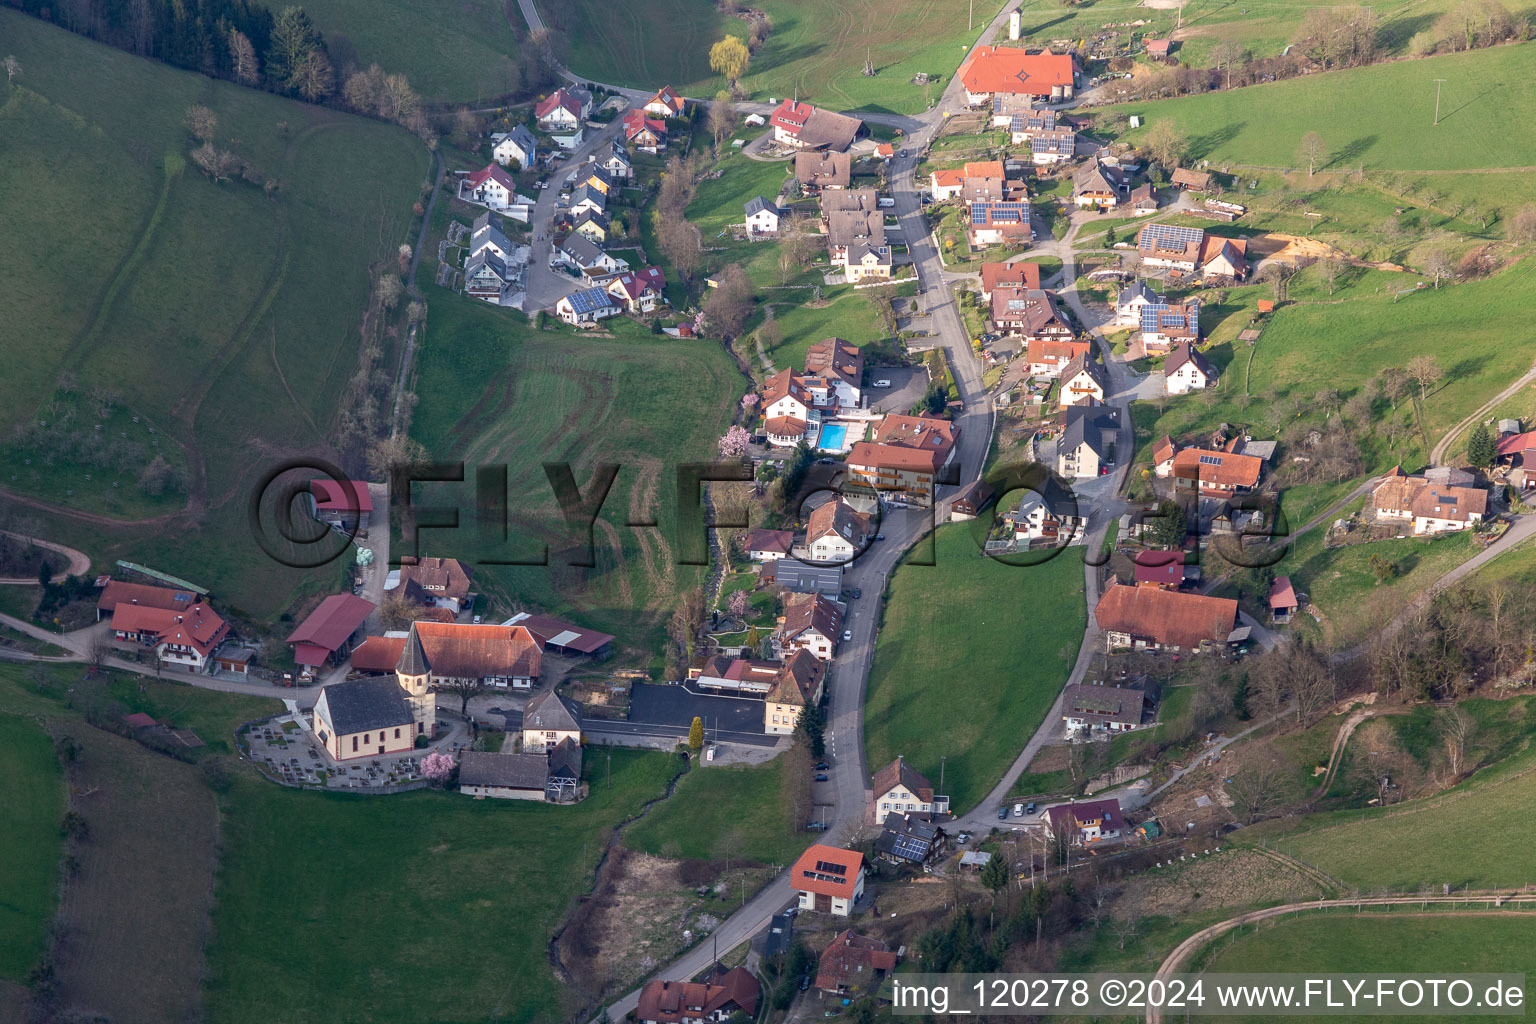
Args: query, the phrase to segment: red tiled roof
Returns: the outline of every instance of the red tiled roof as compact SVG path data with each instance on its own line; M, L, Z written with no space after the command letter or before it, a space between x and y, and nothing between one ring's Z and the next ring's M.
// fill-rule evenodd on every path
M1526 431L1528 432L1505 435L1498 440L1496 449L1498 456L1507 456L1526 451L1536 449L1536 431Z
M1234 627L1237 611L1237 601L1150 587L1138 587L1115 584L1106 589L1095 609L1095 619L1102 630L1129 634L1134 638L1150 639L1161 645L1192 649L1198 648L1202 642L1223 643Z
M679 1024L684 1020L698 1020L717 1014L727 1015L739 1008L750 1016L755 1015L761 992L758 981L743 968L738 967L722 974L717 973L712 983L654 980L646 983L639 996L634 1016L642 1024Z
M205 604L197 603L184 610L167 609L118 603L112 617L112 630L140 634L153 634L161 642L191 647L205 659L228 634L229 626L225 620Z
M666 126L664 121L647 116L642 108L628 111L621 120L625 131L626 139L632 139L642 131L648 129L658 138L664 138L666 134Z
M1178 451L1173 460L1174 475L1188 478L1198 477L1201 482L1223 487L1232 486L1252 487L1256 485L1262 472L1263 460L1252 456L1194 448ZM1213 461L1202 461L1202 456L1206 458Z
M1040 264L1027 262L1013 263L983 263L981 268L982 290L990 293L1001 287L1019 287L1036 290L1040 289Z
M1136 554L1134 561L1134 579L1137 584L1148 583L1176 587L1182 582L1184 573L1184 557L1182 552L1164 551L1143 551Z
M871 791L876 802L899 783L915 795L923 802L931 802L934 795L933 785L928 779L916 770L905 764L904 757L900 757L875 773L871 781Z
M524 614L520 617L515 617L512 624L528 629L539 643L546 648L553 642L557 647L585 654L595 653L614 641L614 636L594 630L584 628L562 619L546 615Z
M1024 49L987 46L982 46L959 68L958 77L970 93L1023 93L1040 96L1049 95L1054 87L1069 87L1073 85L1074 61L1070 55L1060 55L1048 52L1029 54Z
M488 180L493 180L504 188L510 193L515 194L516 190L516 182L506 170L497 164L491 163L481 170L469 175L465 180L471 189L477 188Z
M371 512L373 508L373 502L366 481L338 481L327 479L310 480L310 488L318 509L329 510Z
M1296 608L1299 603L1289 576L1277 576L1273 582L1268 598L1269 607L1273 610L1290 609Z
M685 102L669 84L658 90L647 102L645 106L658 103L668 108L672 116L681 115L685 110Z
M647 267L641 270L620 275L610 286L610 290L615 287L619 287L630 300L639 299L649 289L659 294L665 287L665 280L662 271L655 267Z
M538 677L542 667L542 649L532 632L522 625L511 626L458 624L417 621L415 627L435 676L471 678L500 677ZM405 648L407 637L374 636L367 639L352 653L351 664L354 670L372 672L392 672Z
M287 643L304 646L308 655L317 650L325 652L317 661L304 661L299 656L300 652L296 646L295 657L302 664L321 664L330 653L338 650L363 623L376 606L371 602L350 594L328 596L287 639Z
M833 602L817 593L791 595L786 598L784 620L778 631L783 641L792 641L808 630L814 630L831 640L836 640L841 623L841 613Z
M854 445L847 459L849 465L855 467L901 469L935 472L947 461L958 434L958 428L948 421L932 417L889 414L880 424L873 443L860 441Z
M199 596L193 592L115 580L109 580L98 599L98 609L102 611L112 611L120 604L134 605L178 611L186 610L199 602Z
M858 935L849 929L835 936L820 956L816 981L817 990L836 992L871 981L875 971L891 971L897 963L897 953L888 949L884 943L875 938Z
M794 534L790 531L784 530L772 530L759 528L752 531L748 536L746 543L746 551L766 551L787 554L793 547Z
M456 558L420 557L415 564L401 566L400 583L402 587L412 583L433 597L444 597L463 602L469 595L472 582L472 571Z
M853 897L863 865L862 853L814 843L797 859L791 870L791 887L798 891L849 899Z
M536 105L535 110L535 116L541 119L559 107L564 108L574 117L580 117L581 105L579 101L562 87L558 89Z
M1084 801L1050 807L1047 813L1053 827L1059 828L1070 822L1074 825L1088 824L1102 821L1104 828L1115 829L1125 825L1117 798L1093 801Z

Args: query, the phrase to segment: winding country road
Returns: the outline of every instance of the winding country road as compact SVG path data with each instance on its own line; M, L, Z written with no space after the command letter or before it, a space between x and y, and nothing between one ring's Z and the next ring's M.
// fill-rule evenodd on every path
M7 530L0 530L0 535L54 552L63 556L67 563L65 567L50 577L52 583L60 583L70 576L82 576L89 573L91 565L90 557L78 550L57 543L27 536ZM39 581L37 575L27 577L0 577L0 585L38 585Z

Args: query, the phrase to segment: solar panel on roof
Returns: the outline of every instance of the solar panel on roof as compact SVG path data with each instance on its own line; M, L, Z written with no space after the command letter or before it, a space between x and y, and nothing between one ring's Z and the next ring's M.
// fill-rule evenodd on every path
M924 841L905 835L898 835L894 841L892 851L896 856L913 861L921 861L927 853L928 844Z
M1198 461L1202 464L1214 466L1221 466L1223 461L1222 457L1214 455L1200 455Z

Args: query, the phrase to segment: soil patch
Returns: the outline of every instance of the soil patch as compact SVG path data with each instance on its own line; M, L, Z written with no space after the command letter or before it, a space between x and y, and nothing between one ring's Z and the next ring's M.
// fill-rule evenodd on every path
M1125 883L1120 903L1135 906L1143 916L1161 915L1176 919L1214 909L1298 902L1326 895L1317 882L1291 867L1254 851L1237 850L1183 862L1174 862L1171 867L1136 876Z

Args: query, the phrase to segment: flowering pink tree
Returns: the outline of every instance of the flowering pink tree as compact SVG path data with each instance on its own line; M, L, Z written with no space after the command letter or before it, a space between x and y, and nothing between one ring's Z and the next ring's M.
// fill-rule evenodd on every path
M754 393L747 393L741 400L741 406L746 410L750 412L759 404L760 399L758 394Z
M731 616L738 619L744 617L748 606L748 600L746 592L742 590L737 590L730 596L727 607Z
M440 785L445 784L450 780L457 766L455 759L451 755L435 751L426 756L421 763L422 773L429 780Z
M733 425L719 439L717 443L720 455L725 458L739 458L745 454L750 440L750 434L745 429L738 425Z

